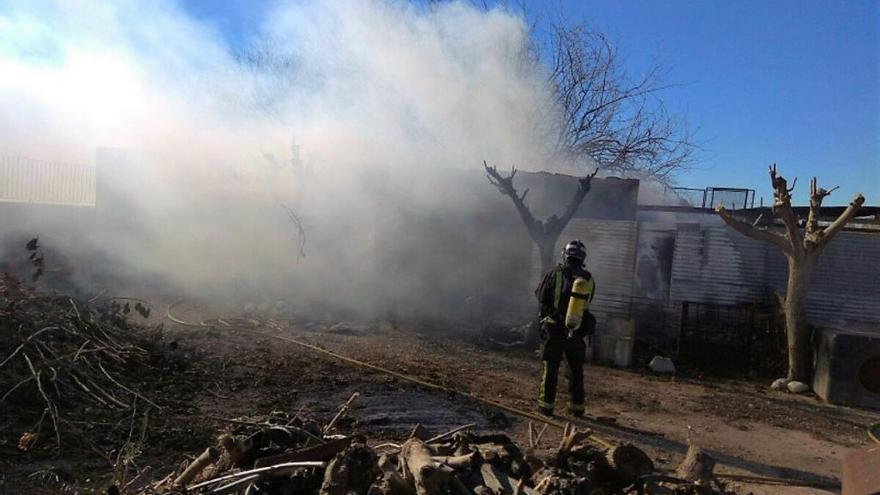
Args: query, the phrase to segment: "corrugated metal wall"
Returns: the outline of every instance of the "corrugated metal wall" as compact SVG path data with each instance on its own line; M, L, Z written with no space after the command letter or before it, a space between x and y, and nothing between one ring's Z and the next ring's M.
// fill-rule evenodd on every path
M559 254L567 242L573 239L579 239L586 243L588 255L586 266L596 279L597 291L591 307L599 325L603 325L609 314L631 314L631 295L637 237L637 223L633 221L617 221L574 218L560 236L556 250ZM533 270L532 279L537 282L542 275L538 273L540 269L540 261L537 248L533 248L532 266Z
M832 240L820 257L819 264L814 272L807 305L807 314L811 322L828 324L843 321L877 322L876 331L880 334L880 234L852 232L842 232ZM787 276L787 263L784 256L775 247L767 245L766 283L775 290L785 291Z
M660 223L639 224L629 221L573 219L560 238L557 253L571 239L580 238L588 245L587 268L594 274L597 284L597 295L592 306L601 326L609 314L638 314L648 306L666 321L653 331L665 330L667 338L676 337L681 301L726 305L750 302L768 302L773 291L786 289L787 261L775 246L746 237L725 226L693 223L668 224L676 229L668 301L649 301L632 295L639 228L657 229ZM808 317L815 325L827 325L845 321L876 322L875 327L880 334L880 234L845 232L838 235L822 255L814 277L808 301ZM537 249L533 248L532 279L538 282L540 265Z
M785 291L787 276L787 263L785 257L776 247L764 242L748 238L724 226L709 226L694 224L679 224L676 237L670 294L670 300L723 304L766 301L773 290ZM821 256L819 264L813 277L807 310L809 319L816 324L829 324L843 320L869 322L880 322L880 234L845 232L836 237Z
M764 276L767 250L763 243L755 241L725 227L711 227L698 224L679 224L676 237L670 288L670 300L720 304L735 304L741 302L758 302L766 299Z
M81 206L94 206L96 202L96 179L94 166L40 161L20 157L0 156L0 202L30 203Z

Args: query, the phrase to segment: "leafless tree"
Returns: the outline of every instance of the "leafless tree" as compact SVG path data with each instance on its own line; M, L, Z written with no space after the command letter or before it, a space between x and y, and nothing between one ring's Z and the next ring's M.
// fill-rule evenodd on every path
M665 182L688 165L696 146L682 122L668 112L660 98L660 93L671 86L662 83L662 67L656 63L641 77L633 78L624 67L624 63L616 46L606 35L592 30L585 24L570 25L560 23L551 25L548 50L528 50L531 54L549 53L549 58L543 62L549 67L548 84L556 106L550 128L554 151L575 162L590 168L594 164L607 171L625 175L646 176Z
M305 248L306 240L306 232L304 227L302 218L291 208L288 206L283 204L281 205L287 214L290 221L296 231L297 239L297 263L306 256Z
M551 26L548 49L541 49L534 27L530 46L524 47L523 55L527 61L548 71L547 84L553 99L553 107L536 116L535 128L546 134L549 150L561 160L575 163L587 169L596 166L609 172L624 175L647 177L668 183L675 173L688 166L696 146L686 128L668 112L659 97L661 92L670 87L661 83L661 66L655 65L641 77L633 79L625 69L616 46L603 34L590 30L587 25L558 23ZM490 182L512 200L531 237L539 248L542 272L549 271L552 266L558 238L582 202L597 171L580 179L578 189L560 218L554 215L543 221L536 220L524 201L528 189L520 196L513 185L515 169L506 178L484 163Z
M775 200L772 209L773 214L781 219L785 227L784 234L761 228L754 224L737 219L721 205L716 207L716 212L728 225L744 235L775 244L786 255L788 262L788 282L783 306L788 344L789 364L788 379L808 383L812 370L812 356L810 342L810 334L806 319L806 300L812 274L821 253L831 240L856 214L864 202L864 197L859 192L838 218L825 227L820 227L819 222L822 202L835 188L828 190L818 187L815 176L810 183L809 213L802 233L799 224L799 220L791 206L791 193L795 184L790 189L786 180L778 174L774 163L769 170Z
M494 166L489 166L484 160L484 167L490 183L498 188L501 193L509 197L512 201L531 238L537 246L540 254L542 273L548 272L553 266L556 245L562 232L578 209L586 195L590 191L592 178L598 173L598 169L591 174L579 179L577 190L569 202L561 216L552 215L547 219L543 221L535 219L533 214L524 201L529 191L527 188L522 194L518 193L513 183L517 170L513 168L508 176L502 176Z

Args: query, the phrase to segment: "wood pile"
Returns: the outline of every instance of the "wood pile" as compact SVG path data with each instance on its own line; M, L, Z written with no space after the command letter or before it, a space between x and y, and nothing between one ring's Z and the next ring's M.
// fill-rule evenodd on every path
M74 433L70 414L80 418L99 417L102 411L111 412L131 411L137 401L139 409L159 407L138 390L131 377L142 377L151 357L150 340L141 326L130 323L130 317L138 315L145 318L150 314L149 304L133 299L98 297L89 300L36 290L33 285L42 275L42 255L37 240L33 239L27 245L34 271L29 283L9 273L0 274L0 349L4 350L0 355L0 412L11 414L25 426L18 444L19 450L26 451L34 448L45 438L61 450L64 433Z
M176 494L206 494L285 495L290 494L357 495L579 495L652 494L675 495L732 495L712 475L711 457L695 448L681 470L682 477L657 473L650 457L632 444L601 448L591 441L591 433L567 426L558 447L541 457L535 454L547 429L539 431L530 424L529 448L521 449L509 436L499 433L483 434L472 431L469 425L435 436L418 426L407 439L399 443L383 442L368 444L367 439L356 434L330 434L341 414L351 404L350 399L329 424L324 426L297 416L275 415L263 421L226 420L236 427L219 434L217 443L158 482L141 489L140 495Z

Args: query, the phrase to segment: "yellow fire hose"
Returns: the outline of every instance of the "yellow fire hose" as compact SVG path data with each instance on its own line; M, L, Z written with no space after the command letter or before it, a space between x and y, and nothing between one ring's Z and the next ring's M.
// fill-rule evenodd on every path
M349 357L294 338L257 331L260 324L258 320L234 318L226 319L216 318L196 323L186 321L176 317L170 311L183 301L179 301L167 306L166 317L173 322L183 326L204 328L212 326L208 321L215 322L230 330L241 331L285 341L356 366L371 370L431 389L468 398L523 418L546 424L561 430L565 429L565 423L528 411L511 406L467 392L457 390ZM840 488L825 483L796 479L719 473L714 476L720 479L760 484L795 486L819 488ZM598 446L607 449L615 445L593 433L588 439ZM267 324L278 330L284 330L274 322L270 321ZM869 429L869 434L876 440L873 432ZM871 428L880 427L880 422ZM613 428L613 425L605 425Z
M880 422L875 423L868 428L868 434L871 439L877 443L880 443Z

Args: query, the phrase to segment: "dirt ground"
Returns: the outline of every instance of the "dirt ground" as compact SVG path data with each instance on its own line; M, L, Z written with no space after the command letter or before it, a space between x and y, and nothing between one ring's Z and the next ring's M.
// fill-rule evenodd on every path
M244 331L221 327L191 327L165 323L169 352L179 353L193 365L185 370L169 372L163 382L145 393L161 398L162 410L151 413L143 449L135 464L152 468L142 481L163 478L182 462L206 448L230 418L246 418L276 410L296 412L327 420L354 391L362 395L343 426L355 429L373 439L402 439L418 424L438 433L465 423L476 423L478 429L503 431L524 444L527 440L527 420L457 395L437 391L343 362L272 336L290 337L404 374L530 411L534 408L540 362L533 352L495 348L455 330L420 332L418 328L290 323ZM674 469L686 450L688 435L720 461L716 472L758 476L798 478L832 486L839 483L842 456L851 449L867 445L866 425L880 419L880 414L826 405L814 398L769 391L764 383L653 376L645 372L589 366L586 371L588 415L592 420L579 422L612 442L631 442L647 450L657 461L660 469ZM96 442L78 454L56 457L41 451L22 453L15 450L16 431L0 429L0 493L82 493L107 485L112 469L112 445L96 431ZM833 493L837 490L730 482L744 493L769 494ZM550 428L543 443L548 450L558 441L560 432ZM201 311L181 309L183 318L198 322ZM558 403L566 403L563 391Z

